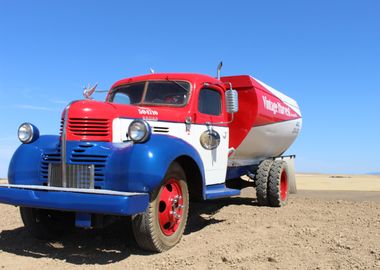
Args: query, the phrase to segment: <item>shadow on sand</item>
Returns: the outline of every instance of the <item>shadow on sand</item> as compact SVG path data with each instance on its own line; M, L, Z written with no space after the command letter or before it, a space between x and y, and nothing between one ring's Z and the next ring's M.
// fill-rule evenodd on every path
M48 258L65 261L69 263L78 265L107 264L114 263L125 259L134 254L145 256L153 253L141 250L137 245L133 237L130 221L130 219L124 219L112 225L100 230L91 230L77 229L73 232L56 241L47 242L38 240L32 237L24 227L17 228L12 230L4 230L0 232L0 250L6 252L21 256L37 258ZM230 205L256 205L255 201L251 198L246 198L237 197L196 203L191 203L188 223L185 232L186 235L199 231L206 227L224 221L213 218L213 216L225 206Z

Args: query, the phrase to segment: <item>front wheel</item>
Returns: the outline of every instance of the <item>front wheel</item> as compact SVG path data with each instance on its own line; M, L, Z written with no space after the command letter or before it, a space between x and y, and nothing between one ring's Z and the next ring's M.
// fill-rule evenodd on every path
M57 238L61 236L67 231L74 228L74 222L75 220L74 213L34 208L20 207L20 211L21 217L26 229L36 238L42 240L51 240Z
M174 162L168 170L161 186L156 189L151 195L151 200L146 212L132 216L132 225L133 231L137 244L143 249L158 252L163 252L175 246L180 240L183 234L187 221L189 206L189 198L188 189L186 181L186 176L182 168L178 163Z

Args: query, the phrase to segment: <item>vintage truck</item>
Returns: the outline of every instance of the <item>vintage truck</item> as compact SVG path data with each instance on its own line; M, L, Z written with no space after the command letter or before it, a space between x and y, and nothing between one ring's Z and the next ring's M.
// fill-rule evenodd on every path
M109 89L105 102L93 101L87 88L86 99L71 102L62 112L60 135L41 135L37 127L29 123L24 123L19 127L18 134L21 143L10 162L8 178L9 184L0 185L0 203L20 206L21 217L26 228L37 238L46 239L59 236L75 226L87 228L102 226L119 217L130 215L134 237L142 249L160 252L170 249L180 241L186 225L190 200L208 200L239 195L242 188L256 187L258 205L277 207L285 205L288 199L290 185L294 189L295 179L293 165L295 156L282 156L299 134L303 122L297 102L249 75L214 77L198 74L161 73L128 78L118 81Z

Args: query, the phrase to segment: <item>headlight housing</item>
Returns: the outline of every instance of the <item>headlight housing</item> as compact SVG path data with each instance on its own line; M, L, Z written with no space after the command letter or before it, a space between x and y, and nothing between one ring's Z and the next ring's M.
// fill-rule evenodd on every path
M142 143L148 140L151 132L149 124L145 121L141 120L134 120L130 125L128 129L128 135L130 139L134 142Z
M29 123L22 123L18 129L18 137L21 142L25 144L33 142L39 138L39 130L33 125Z

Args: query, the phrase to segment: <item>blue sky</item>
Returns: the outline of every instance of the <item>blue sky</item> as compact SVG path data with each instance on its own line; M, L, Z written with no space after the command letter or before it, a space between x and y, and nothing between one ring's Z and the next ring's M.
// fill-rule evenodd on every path
M108 89L113 82L121 78L148 73L150 66L159 72L194 72L214 75L216 66L221 59L224 63L222 75L250 74L294 98L298 101L303 114L304 122L302 134L288 152L297 154L297 170L303 172L362 173L380 171L379 153L380 82L380 1L326 1L291 1L100 1L0 1L0 145L0 177L6 176L8 164L12 154L19 144L16 134L19 124L28 121L37 125L43 134L58 134L60 114L66 103L74 99L82 99L82 87L89 83L99 82L100 88ZM99 93L98 99L105 98Z

